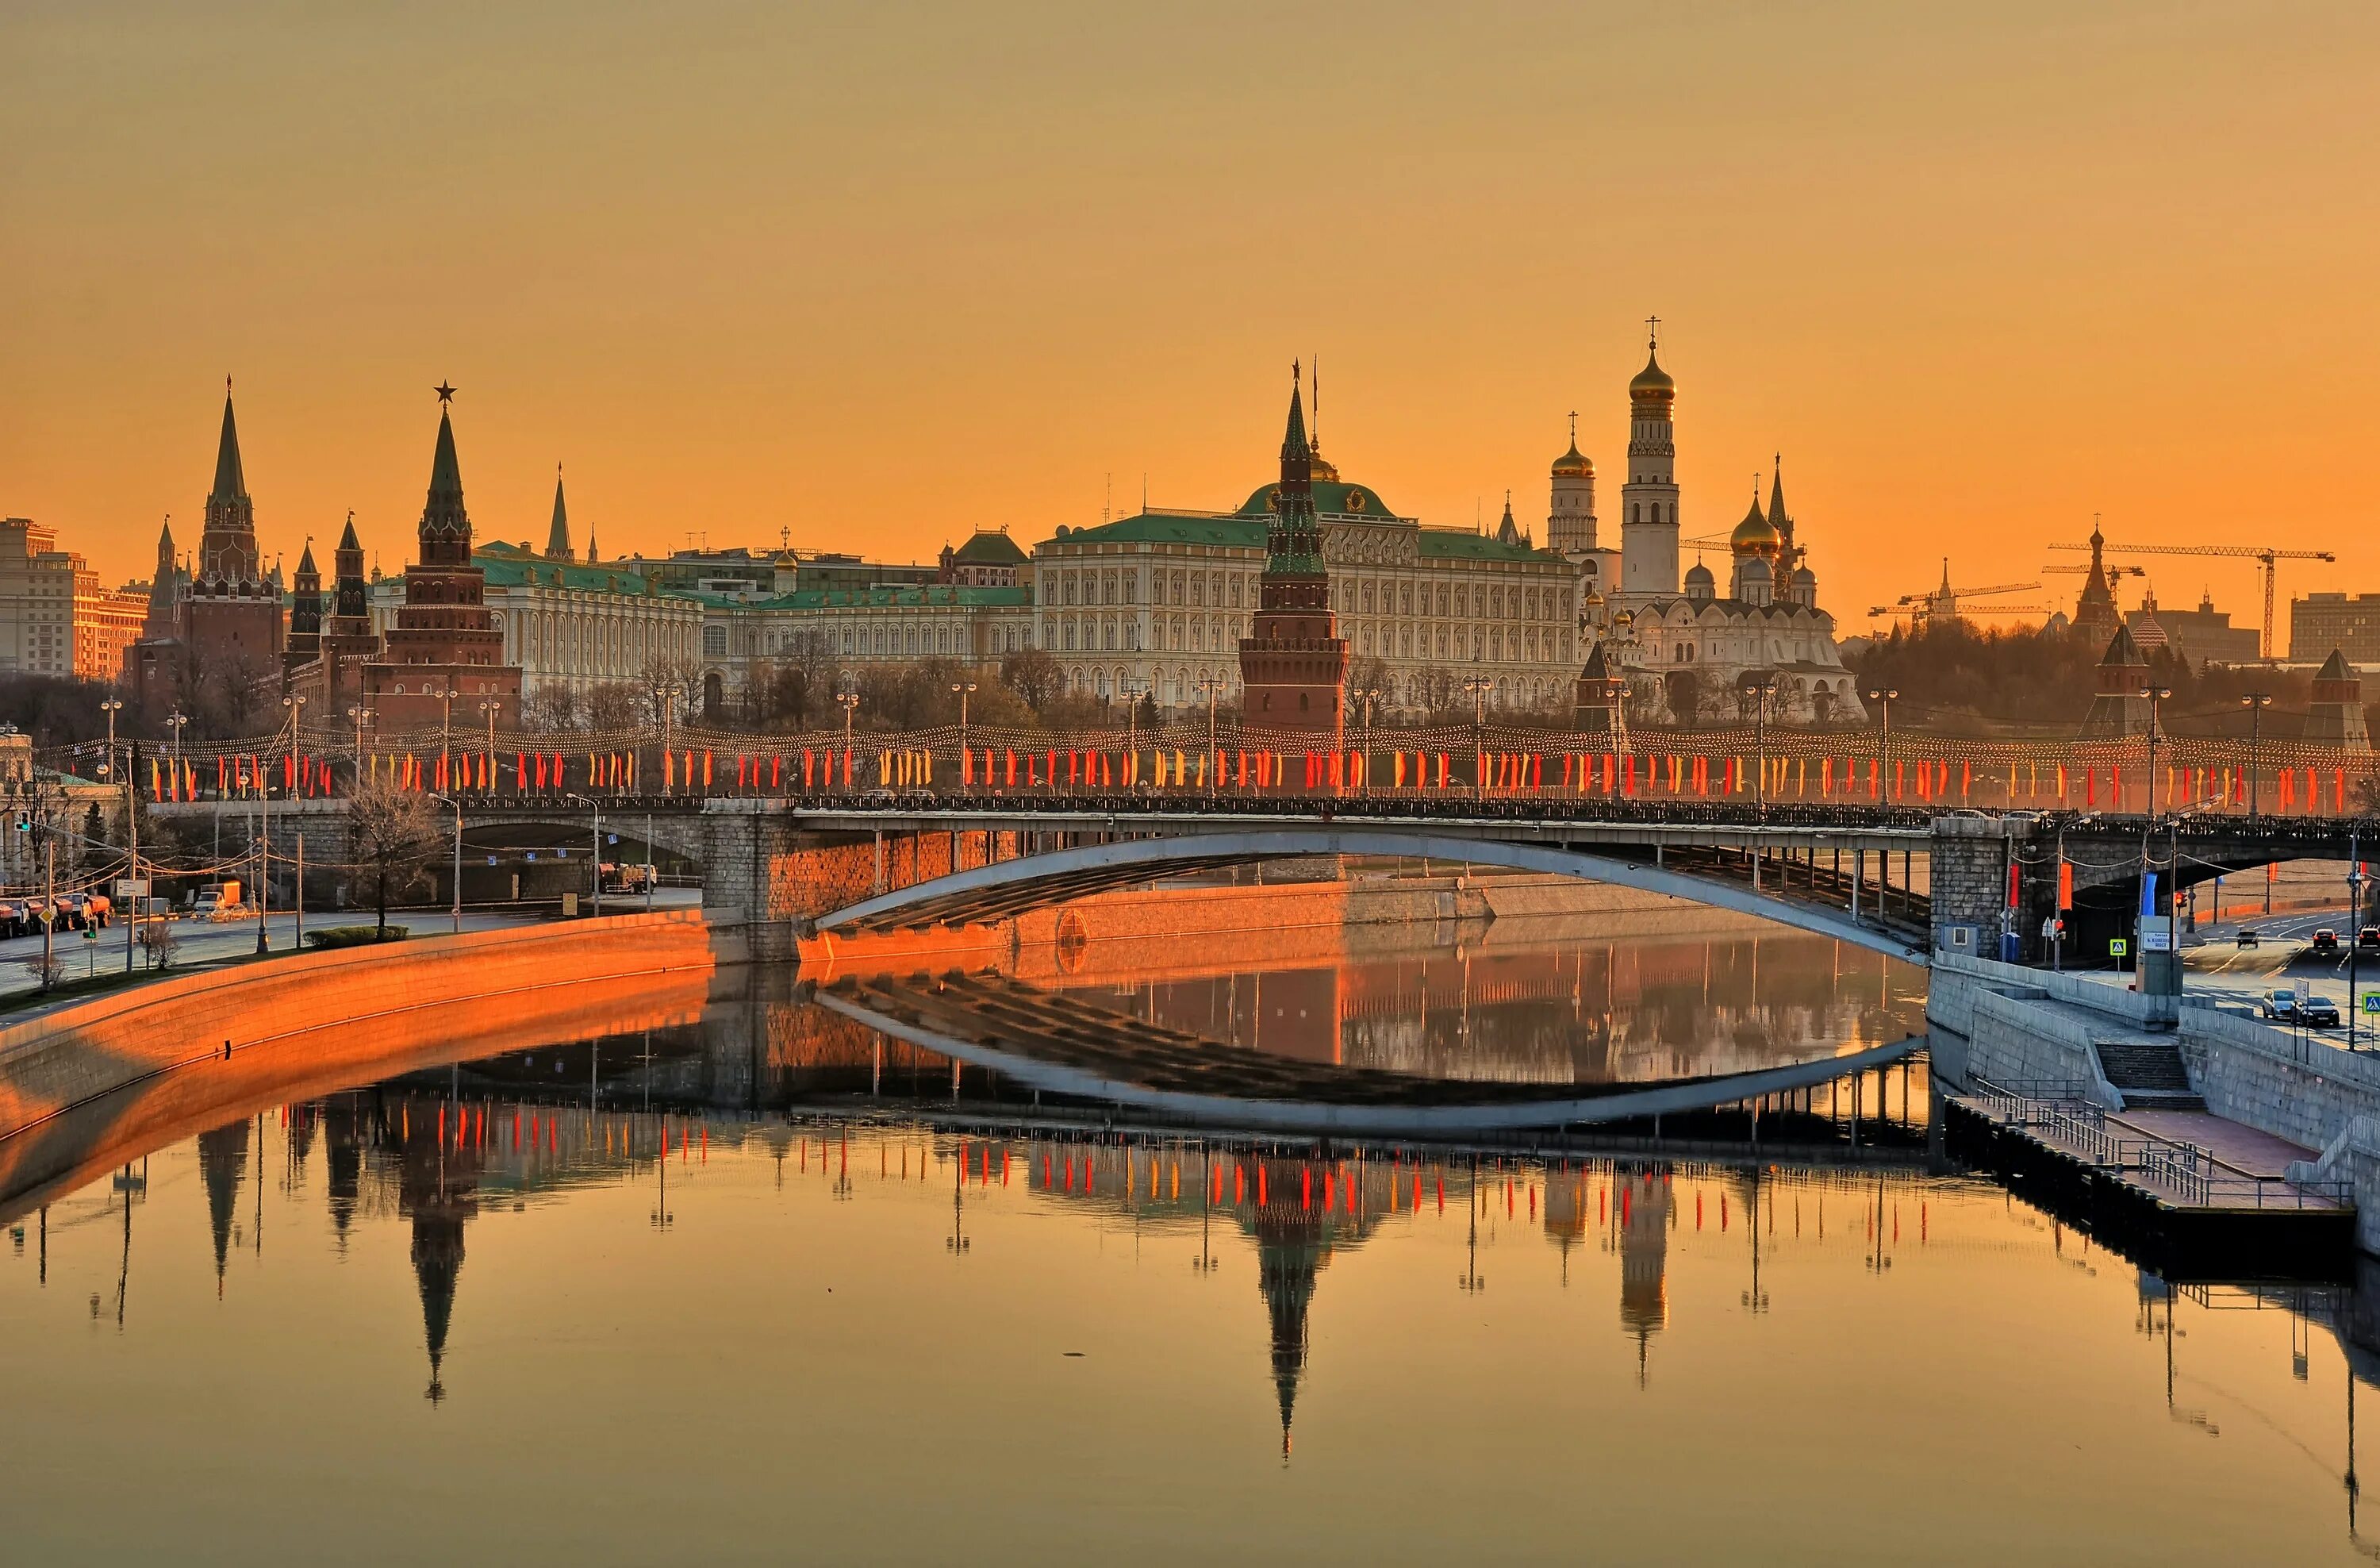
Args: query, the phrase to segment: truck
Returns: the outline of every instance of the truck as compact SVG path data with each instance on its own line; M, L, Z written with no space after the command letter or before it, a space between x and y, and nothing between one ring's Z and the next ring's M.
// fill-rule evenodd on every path
M212 919L230 918L241 908L241 883L235 879L219 882L203 884L197 891L192 912L194 919Z

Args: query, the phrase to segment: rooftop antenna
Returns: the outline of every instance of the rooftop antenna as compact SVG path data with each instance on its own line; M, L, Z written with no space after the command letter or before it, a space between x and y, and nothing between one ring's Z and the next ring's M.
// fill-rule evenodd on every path
M1319 444L1319 353L1315 356L1316 369L1311 383L1310 448L1318 452Z
M1102 509L1102 525L1111 520L1112 505L1112 471L1108 471L1105 476L1105 497Z
M1141 512L1145 517L1148 510L1148 476L1144 469L1141 486ZM1002 529L1005 532L1005 523Z

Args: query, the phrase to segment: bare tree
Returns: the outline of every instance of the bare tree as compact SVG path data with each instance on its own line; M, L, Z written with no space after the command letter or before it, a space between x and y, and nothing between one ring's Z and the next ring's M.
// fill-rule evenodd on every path
M1014 650L1002 658L999 680L1037 713L1045 711L1063 691L1063 676L1058 662L1047 650L1030 648Z
M350 797L347 817L353 877L359 893L369 892L377 911L376 933L384 936L390 893L408 887L439 846L439 831L427 796L401 788L382 777L368 777Z
M643 715L650 698L639 694L636 687L625 682L611 682L599 685L587 693L586 712L589 728L598 731L618 731L637 726Z
M523 719L527 728L543 731L565 731L577 729L580 726L581 706L575 689L561 682L548 682L524 705Z

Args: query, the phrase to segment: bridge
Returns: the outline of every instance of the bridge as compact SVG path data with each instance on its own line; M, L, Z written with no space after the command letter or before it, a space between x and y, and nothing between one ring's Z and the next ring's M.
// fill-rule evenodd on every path
M1736 805L1551 799L1232 798L1143 790L1096 794L947 794L918 790L823 796L621 795L601 800L607 859L661 858L698 875L715 924L745 930L759 958L792 958L801 939L991 923L1092 893L1267 861L1389 857L1576 876L1749 914L1921 963L1937 951L1998 956L2010 933L2019 961L2048 962L2041 926L2057 910L2061 866L2072 890L2065 953L2070 962L2105 954L2107 938L2129 933L2144 869L2172 889L2285 859L2346 859L2380 841L2380 820L2334 817L1942 811L1897 807ZM558 795L462 801L466 871L508 857L584 862L593 825L589 797ZM290 859L301 832L318 868L344 857L346 803L319 799L275 803L267 814L276 860ZM186 839L220 815L228 844L260 826L253 802L159 804L153 816L183 820Z

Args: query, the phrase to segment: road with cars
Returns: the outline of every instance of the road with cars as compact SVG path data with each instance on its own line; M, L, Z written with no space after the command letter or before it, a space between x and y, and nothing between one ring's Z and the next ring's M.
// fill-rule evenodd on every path
M2343 1034L2351 977L2360 1007L2364 997L2380 993L2380 953L2368 948L2354 954L2355 926L2344 901L2334 908L2294 911L2202 925L2183 939L2187 988L2193 992L2216 994L2256 1005L2277 990L2295 991L2301 979L2309 995L2329 999L2340 1012ZM2339 945L2335 952L2317 952L2312 947L2315 931L2325 928L2335 932ZM2380 1037L2380 1014L2362 1013L2357 1020L2359 1034L2369 1028ZM2255 946L2240 946L2239 936L2243 930L2256 932Z

